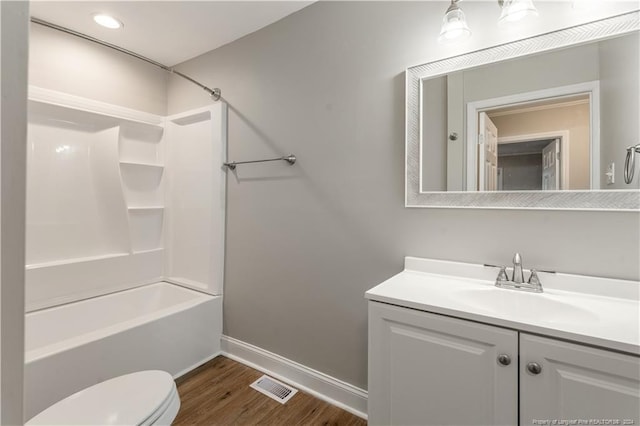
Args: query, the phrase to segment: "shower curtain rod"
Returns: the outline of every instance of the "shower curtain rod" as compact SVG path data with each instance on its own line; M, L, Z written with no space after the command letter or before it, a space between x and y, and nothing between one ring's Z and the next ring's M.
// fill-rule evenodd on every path
M126 49L65 27L45 21L34 17L30 17L31 22L75 36L101 45L115 50L151 64L168 72L176 75L198 86L207 92L215 102L221 99L221 90L217 88L212 89L204 85L192 78L172 68L141 55Z

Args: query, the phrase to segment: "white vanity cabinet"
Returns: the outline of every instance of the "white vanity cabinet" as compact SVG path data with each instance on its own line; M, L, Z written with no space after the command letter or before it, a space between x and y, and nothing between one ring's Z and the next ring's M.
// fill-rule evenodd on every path
M369 398L368 419L370 425L508 425L557 424L561 421L576 421L568 424L640 424L640 357L520 332L510 329L432 313L370 301L369 306Z
M518 415L518 368L517 355L518 347L517 332L449 317L369 301L369 366L368 421L370 425L491 425L516 424ZM498 361L502 354L503 365Z
M633 356L543 337L520 333L520 417L522 425L541 424L539 420L558 419L578 420L575 424L588 424L580 421L593 422L589 424L636 425L640 424L640 358Z

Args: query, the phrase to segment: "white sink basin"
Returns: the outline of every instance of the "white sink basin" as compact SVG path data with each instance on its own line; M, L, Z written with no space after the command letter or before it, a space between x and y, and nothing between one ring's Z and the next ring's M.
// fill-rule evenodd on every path
M544 292L537 293L494 287L499 268L486 266L407 257L405 261L405 270L368 291L365 296L370 300L504 327L566 339L636 354L640 354L640 282L564 274L539 272Z
M598 322L600 318L596 313L577 306L578 300L561 300L571 298L541 293L530 293L522 291L490 287L488 288L470 288L462 289L452 292L451 296L456 298L457 302L488 314L504 317L518 317L522 319L530 319L549 324Z

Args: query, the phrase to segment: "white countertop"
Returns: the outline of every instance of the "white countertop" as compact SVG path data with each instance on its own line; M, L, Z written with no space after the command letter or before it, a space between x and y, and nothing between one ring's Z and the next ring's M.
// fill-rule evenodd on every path
M562 274L538 273L545 292L540 294L494 287L494 283L499 268L480 265L406 257L405 270L366 292L366 299L416 309L558 338L620 351L640 355L640 282Z

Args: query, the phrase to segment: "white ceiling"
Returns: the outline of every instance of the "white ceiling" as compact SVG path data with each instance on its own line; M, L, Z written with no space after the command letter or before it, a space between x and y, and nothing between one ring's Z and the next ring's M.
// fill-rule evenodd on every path
M31 1L31 16L57 24L125 48L169 66L177 64L245 36L309 5L314 1L237 1L109 1ZM122 21L125 27L118 30L110 30L99 26L93 22L92 15L98 12L108 13Z

